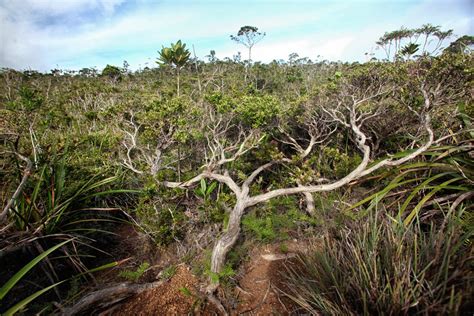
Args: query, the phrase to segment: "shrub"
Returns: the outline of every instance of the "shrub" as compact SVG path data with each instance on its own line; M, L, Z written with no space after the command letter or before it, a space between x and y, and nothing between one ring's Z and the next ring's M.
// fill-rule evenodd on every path
M106 76L110 78L115 81L116 81L121 78L121 72L120 68L111 65L107 65L103 70L102 72L102 76Z
M245 123L255 128L263 127L271 123L273 119L275 119L277 115L280 111L281 106L279 100L272 96L268 95L263 97L255 96L244 96L237 106L235 111L242 119Z

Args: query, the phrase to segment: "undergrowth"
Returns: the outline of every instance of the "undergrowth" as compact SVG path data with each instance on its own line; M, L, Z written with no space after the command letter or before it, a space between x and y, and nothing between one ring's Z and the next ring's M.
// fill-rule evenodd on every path
M344 229L324 234L324 244L311 250L309 254L300 256L298 266L289 268L287 282L289 291L288 296L305 311L313 314L336 315L399 315L457 314L468 311L473 295L472 227L468 229L461 225L460 219L466 216L464 209L458 211L448 210L440 221L434 221L428 224L421 224L418 217L412 225L406 226L400 218L396 221L381 213L371 212L368 217L353 223Z

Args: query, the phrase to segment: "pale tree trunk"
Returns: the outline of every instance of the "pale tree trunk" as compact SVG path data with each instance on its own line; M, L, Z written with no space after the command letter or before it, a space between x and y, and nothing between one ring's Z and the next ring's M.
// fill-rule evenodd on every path
M194 45L192 45L194 57L195 59L195 66L197 74L198 86L199 91L201 98L202 96L202 88L200 76L199 72L197 56L196 55Z
M226 232L220 237L215 246L212 254L211 265L211 272L219 273L224 268L226 254L227 254L236 242L240 232L240 225L242 216L246 208L247 196L243 197L239 197L237 202L231 212Z
M2 223L7 219L8 213L10 209L13 205L15 201L19 196L22 192L25 186L27 181L31 174L33 170L33 165L32 161L28 158L20 154L15 152L14 154L18 156L21 160L25 161L27 165L26 166L23 172L23 175L19 185L18 186L13 195L8 201L2 212L0 214L0 223Z
M178 66L177 68L177 96L179 99L180 95L180 70Z
M248 62L246 66L245 73L245 83L249 82L248 81L248 78L250 75L251 57L251 49L253 48L249 47Z

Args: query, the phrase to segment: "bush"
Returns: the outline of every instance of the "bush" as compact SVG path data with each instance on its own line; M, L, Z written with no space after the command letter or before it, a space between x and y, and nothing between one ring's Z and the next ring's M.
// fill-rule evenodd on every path
M474 294L472 280L472 245L469 239L472 235L472 231L463 231L459 222L461 215L448 212L441 224L405 226L402 222L394 222L376 214L371 214L368 219L354 223L351 227L326 234L323 246L313 250L307 255L300 256L298 268L289 268L288 284L289 291L288 295L303 309L311 313L322 313L326 315L382 315L431 314L456 314L468 309L467 305Z
M255 128L263 127L269 125L276 117L280 111L281 105L279 100L272 96L267 95L262 97L256 96L244 96L238 105L235 111L241 118L245 123Z
M121 72L120 68L111 65L107 65L103 70L102 72L102 76L105 76L110 78L116 81L121 78Z

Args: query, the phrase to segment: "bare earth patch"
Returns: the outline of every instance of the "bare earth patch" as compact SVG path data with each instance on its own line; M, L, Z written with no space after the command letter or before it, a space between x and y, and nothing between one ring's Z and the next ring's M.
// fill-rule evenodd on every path
M255 248L250 255L251 259L245 266L245 273L239 281L239 287L235 289L240 303L232 313L236 315L288 315L293 314L295 308L292 302L280 291L285 289L282 277L286 270L285 265L290 265L294 262L295 252L301 251L301 245L295 242L285 243L287 249L283 254L278 244L267 245Z
M119 311L114 312L114 315L120 315L124 316L135 315L186 315L194 309L197 298L196 294L198 291L198 280L191 273L187 267L182 265L177 268L175 275L167 282L158 288L143 292L128 301L121 306Z
M292 301L281 292L286 290L283 277L286 272L286 266L296 264L295 254L305 252L309 243L295 240L285 242L254 247L249 255L250 260L243 265L235 279L238 285L230 291L226 290L227 295L220 289L219 293L223 303L230 315L286 315L295 314L296 308ZM205 295L198 290L204 287L204 283L192 274L188 266L182 264L177 266L176 272L170 279L154 289L146 290L100 315L117 315L121 316L138 315L220 315L211 303L203 304ZM169 263L167 256L158 255L159 260L153 262L158 265L163 266L163 260ZM130 237L139 237L135 234L127 232Z

